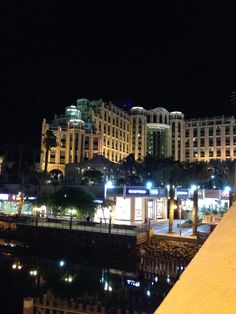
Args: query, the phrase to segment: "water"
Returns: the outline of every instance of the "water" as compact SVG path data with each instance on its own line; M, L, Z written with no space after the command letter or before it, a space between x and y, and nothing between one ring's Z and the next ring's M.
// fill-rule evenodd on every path
M106 313L115 313L119 307L124 314L125 309L129 309L131 314L134 310L140 312L153 313L165 297L179 277L184 269L184 267L171 261L165 262L161 260L151 259L133 260L129 261L124 257L115 256L109 257L95 255L80 251L75 253L64 255L60 252L44 252L43 255L26 249L20 252L15 248L6 248L2 247L0 253L0 277L1 283L0 306L0 313L9 314L23 314L23 297L42 297L45 295L58 297L64 299L76 301L79 303L94 303L102 305L106 308Z

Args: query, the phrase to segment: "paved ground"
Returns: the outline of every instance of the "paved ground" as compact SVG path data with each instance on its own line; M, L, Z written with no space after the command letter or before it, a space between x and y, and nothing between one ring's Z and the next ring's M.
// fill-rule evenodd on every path
M169 225L169 221L166 219L164 220L160 220L151 224L151 225L154 230L154 232L155 234L166 233L168 232ZM178 234L179 236L180 234L180 229L181 231L181 235L184 236L191 236L192 234L192 228L181 228L181 229L177 227L177 223L178 225L180 221L178 220L174 220L173 231L173 232ZM198 226L197 230L202 233L206 233L209 234L210 232L210 225L208 224L204 224L200 226ZM185 220L182 220L182 224L184 221Z

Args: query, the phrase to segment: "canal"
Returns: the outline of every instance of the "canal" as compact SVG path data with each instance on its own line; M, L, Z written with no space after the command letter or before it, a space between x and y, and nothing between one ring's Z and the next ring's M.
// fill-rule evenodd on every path
M34 249L17 246L1 241L6 244L0 246L0 277L1 283L0 306L0 313L9 314L23 314L23 299L26 297L35 297L44 298L45 296L82 304L94 304L106 308L105 312L110 314L117 313L117 309L121 309L121 313L125 313L125 310L129 310L129 313L153 313L168 293L183 271L186 265L177 264L175 261L150 258L129 259L125 256L106 256L106 254L96 254L83 250L67 252L65 253L61 250L38 251Z

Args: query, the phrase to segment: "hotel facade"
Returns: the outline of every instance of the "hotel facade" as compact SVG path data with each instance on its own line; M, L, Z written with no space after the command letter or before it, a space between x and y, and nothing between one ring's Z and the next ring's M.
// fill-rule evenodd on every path
M102 155L114 163L119 163L132 152L136 160L141 161L149 154L159 158L173 157L174 160L190 162L199 161L210 161L211 159L228 160L226 159L234 160L236 157L236 121L234 116L228 117L220 116L187 120L184 119L184 114L178 111L170 112L161 107L147 110L140 106L133 107L127 112L110 102L106 103L101 100L96 100L78 99L75 105L72 105L65 108L65 114L60 116L54 116L52 121L43 120L42 129L40 169L43 170L45 166L45 161L46 149L44 145L44 140L47 130L52 130L56 137L57 143L56 147L51 147L48 160L48 171L59 171L64 175L66 165L76 163L81 164L85 161L93 158L96 154Z

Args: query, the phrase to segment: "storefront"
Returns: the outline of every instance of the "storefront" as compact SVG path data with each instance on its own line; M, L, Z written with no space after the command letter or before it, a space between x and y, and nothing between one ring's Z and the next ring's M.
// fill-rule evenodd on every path
M212 212L214 211L217 212L223 211L228 209L229 205L229 191L212 189L198 189L198 204L199 218L202 218L201 213L205 211ZM191 189L177 188L176 191L176 197L181 200L181 205L182 215L184 212L188 212L192 211L193 203L193 192ZM184 214L183 216L181 217L185 218Z
M107 188L107 197L115 197L115 205L113 209L112 218L113 223L140 223L144 222L148 220L155 220L160 219L167 218L167 203L166 188L157 187L148 189L149 188L138 186L133 187L131 186L125 186L122 188Z
M1 193L0 196L0 212L1 214L14 215L19 214L20 211L22 213L20 214L31 215L32 211L32 206L31 201L35 199L35 197L28 197L26 201L21 194L15 194Z

